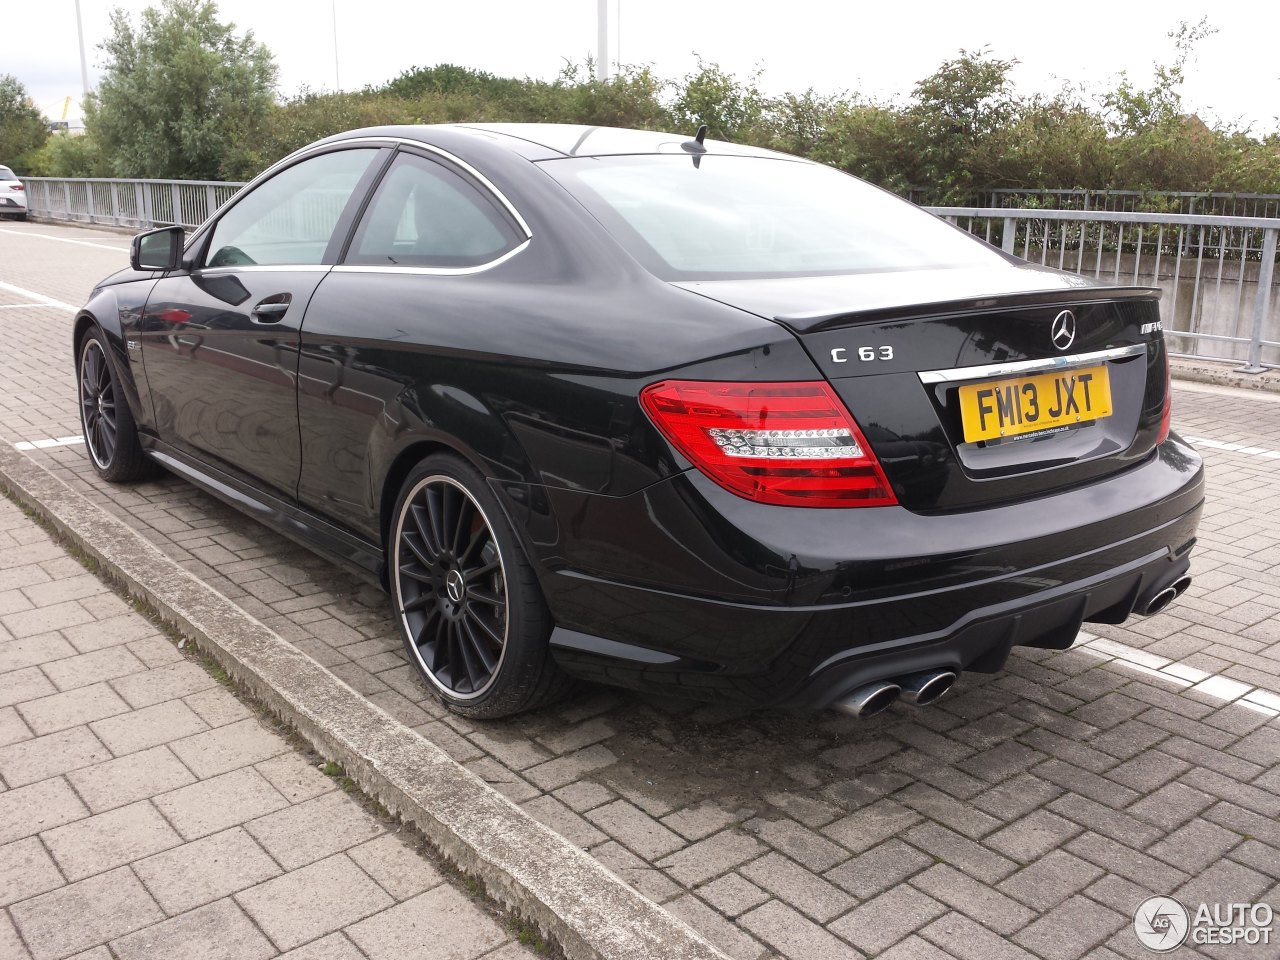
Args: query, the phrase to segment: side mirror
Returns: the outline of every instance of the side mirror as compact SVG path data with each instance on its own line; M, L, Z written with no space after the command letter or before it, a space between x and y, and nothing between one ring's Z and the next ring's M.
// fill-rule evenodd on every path
M152 231L135 236L132 241L130 255L130 264L135 271L169 271L177 269L181 264L186 230L178 225Z

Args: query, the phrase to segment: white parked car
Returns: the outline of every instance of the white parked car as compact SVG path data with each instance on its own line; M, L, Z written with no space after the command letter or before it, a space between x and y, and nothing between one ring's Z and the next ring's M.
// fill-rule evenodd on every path
M12 170L4 166L0 166L0 216L13 216L20 220L27 220L28 205L24 186Z

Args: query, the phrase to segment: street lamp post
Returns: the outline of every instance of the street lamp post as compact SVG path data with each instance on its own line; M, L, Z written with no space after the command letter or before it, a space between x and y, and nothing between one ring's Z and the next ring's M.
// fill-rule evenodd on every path
M597 0L598 16L598 57L596 65L597 81L606 81L609 75L608 68L608 0Z
M85 47L80 4L79 0L75 0L75 5L81 69L82 77L82 95L87 98L89 91L89 85Z

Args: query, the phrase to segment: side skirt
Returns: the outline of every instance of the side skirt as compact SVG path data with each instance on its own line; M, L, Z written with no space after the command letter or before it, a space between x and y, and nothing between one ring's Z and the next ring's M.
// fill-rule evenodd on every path
M340 566L385 589L385 553L380 547L348 532L311 512L250 487L205 464L186 456L160 440L144 436L141 441L147 453L167 469L272 529Z

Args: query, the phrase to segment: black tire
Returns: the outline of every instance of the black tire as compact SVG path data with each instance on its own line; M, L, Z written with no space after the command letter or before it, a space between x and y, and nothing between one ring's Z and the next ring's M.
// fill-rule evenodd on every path
M389 586L406 653L426 684L451 711L476 719L502 718L543 706L567 694L573 682L557 667L547 648L553 622L534 572L497 501L479 472L460 458L447 454L432 454L417 465L402 485L388 533Z
M77 384L81 424L90 461L98 475L113 483L131 482L153 475L155 468L140 446L136 425L132 412L120 386L120 379L101 331L94 328L81 341L77 358Z

